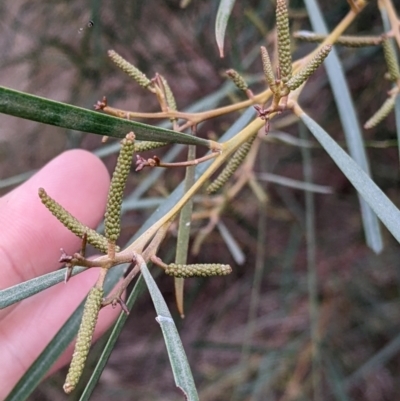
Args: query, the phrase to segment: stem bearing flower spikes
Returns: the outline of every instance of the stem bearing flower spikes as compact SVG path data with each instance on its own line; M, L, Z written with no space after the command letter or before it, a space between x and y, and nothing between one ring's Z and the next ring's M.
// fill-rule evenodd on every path
M290 36L288 14L286 0L277 0L276 9L276 14L278 57L278 67L277 76L274 75L271 61L267 49L261 46L261 55L264 73L266 80L273 95L272 104L266 109L261 105L254 106L260 118L266 121L265 130L268 133L270 116L275 113L279 113L286 109L288 100L289 93L299 87L319 66L324 60L331 50L331 45L327 45L321 48L311 61L297 73L293 77L292 66L292 61L290 45Z
M114 306L119 304L125 313L130 313L123 300L123 293L133 279L140 271L136 255L142 254L148 260L153 257L166 234L171 221L167 220L152 232L150 227L138 240L120 252L115 243L120 235L120 216L123 193L131 166L135 147L135 135L131 131L121 142L121 149L111 181L105 215L105 237L86 227L46 194L43 188L39 190L39 195L43 203L65 226L82 239L81 251L72 255L68 255L63 251L59 261L66 264L67 269L66 280L70 277L75 266L82 266L87 268L100 267L100 272L96 284L90 291L87 298L70 367L63 388L66 393L71 393L79 382L90 347L99 312L102 307L110 304ZM177 277L204 277L229 274L232 270L230 266L219 264L179 265L180 264L165 265L159 262L165 273ZM104 293L103 286L108 270L114 266L130 262L135 264L118 288L110 295L103 299ZM86 242L93 244L106 254L93 259L86 259L84 254Z
M84 239L81 253L77 253L72 256L67 256L64 251L59 261L67 264L67 279L71 274L73 267L78 265L86 267L101 267L100 274L95 286L90 290L86 302L69 371L64 386L64 391L69 394L76 386L81 376L90 347L99 312L103 301L103 285L106 274L109 268L117 264L123 263L126 259L115 257L115 252L120 250L115 244L120 232L120 213L123 193L133 157L135 135L131 131L121 142L121 149L113 176L111 181L105 216L105 238L81 223L51 198L47 195L43 188L39 189L39 195L43 203L57 218L63 224L75 234ZM108 255L102 260L89 260L84 258L84 248L87 241ZM116 301L120 302L122 309L126 310L120 296Z

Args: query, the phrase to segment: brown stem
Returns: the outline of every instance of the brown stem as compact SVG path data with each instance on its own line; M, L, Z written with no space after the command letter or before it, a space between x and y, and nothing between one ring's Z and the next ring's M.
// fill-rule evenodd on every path
M125 305L125 310L124 308L121 302L122 302L122 295L130 283L134 278L140 271L140 269L137 264L133 268L125 278L117 290L112 294L103 300L102 305L102 306L106 306L110 304L116 305L117 303L121 305L122 311L123 309L126 314L127 309Z
M157 156L153 156L153 158L145 159L139 155L136 156L136 171L141 171L145 167L161 167L165 168L176 167L181 167L194 166L205 161L212 159L216 157L220 154L220 151L213 151L213 152L202 157L192 160L182 162L170 163L165 163L161 162Z
M150 258L151 262L156 265L163 269L164 270L169 266L163 262L158 256L154 255L153 254Z

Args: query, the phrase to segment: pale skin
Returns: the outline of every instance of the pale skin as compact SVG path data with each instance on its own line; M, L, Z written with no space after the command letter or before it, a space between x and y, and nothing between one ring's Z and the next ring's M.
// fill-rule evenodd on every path
M41 203L37 193L39 187L44 187L49 194L86 225L95 228L103 216L106 202L110 176L102 162L90 153L82 150L73 150L62 154L47 164L44 168L28 181L0 199L0 255L1 267L0 290L55 270L61 266L58 262L61 246L68 254L79 250L80 240L59 223ZM86 295L97 279L99 269L93 269L70 279L67 284L61 283L34 296L0 311L0 399L4 399L7 395L69 317ZM109 305L101 310L95 334L96 339L105 331L120 312L119 308L114 309ZM70 361L73 349L73 343L50 370L53 372Z

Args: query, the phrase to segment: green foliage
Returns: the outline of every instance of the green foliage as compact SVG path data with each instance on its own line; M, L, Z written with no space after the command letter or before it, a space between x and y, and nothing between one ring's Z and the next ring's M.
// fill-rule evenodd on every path
M230 105L218 107L207 97L203 111L182 111L178 107L185 78L162 72L150 80L141 70L148 72L154 65L139 68L109 50L111 60L147 91L161 111L126 111L108 105L105 97L96 103L97 112L2 87L0 87L0 113L78 131L123 138L122 149L113 175L105 215L105 236L86 227L41 189L40 199L56 218L76 235L93 245L104 254L95 258L85 258L83 245L81 253L61 256L67 268L0 291L0 306L3 309L63 280L64 274L72 271L73 276L91 267L100 267L98 282L90 292L84 311L76 349L64 389L68 393L76 387L84 367L100 307L121 305L122 311L90 380L80 398L87 401L94 390L123 326L140 293L146 284L157 313L176 385L188 400L219 399L223 396L234 400L275 398L282 395L289 399L320 397L333 391L338 399L349 399L352 384L395 354L397 338L390 339L388 355L383 362L378 351L365 362L348 353L355 323L330 318L349 306L340 274L319 281L318 245L320 241L314 212L320 205L313 198L311 147L322 148L358 193L366 243L377 254L383 251L383 241L378 219L400 243L400 211L372 178L356 111L337 52L331 50L334 43L355 48L362 45L383 45L392 86L388 99L365 126L371 129L394 110L399 90L399 69L393 44L385 35L360 38L341 35L352 23L352 18L359 12L362 19L364 2L350 2L355 15L339 23L333 33L327 32L322 14L314 0L304 1L314 30L322 33L296 36L316 43L327 42L293 63L290 30L291 17L297 18L295 9L288 10L288 1L278 0L276 3L276 37L261 47L262 75L245 75L246 81L237 71L246 71L244 50L256 49L259 58L259 40L249 40L258 30L272 32L251 6L239 16L251 27L245 35L232 39L234 57L229 60L235 68L226 72L238 89L245 91L248 100L238 101L230 83ZM241 361L230 369L218 367L223 377L214 381L221 387L204 385L208 381L204 374L202 384L195 383L191 369L196 369L197 378L203 366L187 359L178 330L162 295L147 266L153 262L174 278L178 312L183 316L184 278L205 277L207 282L214 283L219 293L210 297L208 320L219 318L225 306L235 302L235 315L245 299L251 298L244 341L232 333L231 344L206 344L206 340L200 346L241 348ZM297 199L286 192L275 191L287 203L285 209L275 206L274 192L262 186L261 172L283 156L274 150L289 143L293 152L302 148L305 184L300 187L306 191L305 212ZM24 375L6 400L26 400L76 334L83 307L81 305ZM302 108L302 92L307 93L308 85L303 85L312 74L315 80L324 73L318 69L324 63L335 99L349 154L339 145L329 121L319 121L319 108L325 96L321 85L311 96L318 101L307 104L307 115ZM150 217L140 224L134 236L120 250L114 243L120 237L123 212L150 188L148 202L153 192L163 195L173 188ZM266 313L260 319L269 318L271 311L275 320L285 320L291 310L309 304L300 329L287 329L286 346L272 350L275 323L267 322L272 343L263 339L259 348L256 347L256 337L262 340L262 331L257 312ZM149 159L137 158L137 170L144 167L141 184L136 176L131 177L138 186L123 203L134 151L143 152L172 143L190 145L185 162L167 162L161 152ZM220 1L216 15L215 36L222 57L229 18L236 22L238 17L232 14L234 1ZM247 110L216 140L203 139L203 123L219 117L225 126L218 123L213 128L220 135L229 120L221 117ZM287 248L282 251L280 241L268 236L270 215L291 227ZM388 302L360 284L360 306L367 297L376 310L399 301L397 289ZM238 257L234 266L227 251L219 245L217 252L203 248L215 245L214 228L219 229L233 259L238 254L247 256L246 272L240 271ZM307 238L307 273L300 277L295 268L304 230ZM313 135L317 143L301 132L301 140L282 131L299 118ZM386 12L391 27L398 21L390 0L381 0L382 13ZM256 265L252 287L244 286L242 277ZM392 333L365 322L365 333ZM176 231L173 223L179 219L179 238L172 246L169 233ZM156 256L162 254L166 261L176 247L176 263L164 264ZM252 83L266 80L269 88L257 87L258 93L251 92ZM158 167L168 171L165 180L154 181ZM123 295L133 280L140 277L125 303ZM209 328L198 325L199 339L205 339ZM186 167L186 178L178 185L179 173L171 173ZM228 216L238 230L231 231L222 221ZM336 221L332 231L350 224L348 220ZM264 267L279 263L280 276ZM347 251L342 247L332 251L339 260ZM205 146L210 153L197 157L195 150ZM222 173L210 186L205 186L222 166ZM162 128L153 122L161 119L173 129ZM305 373L300 379L292 370L297 366ZM244 287L229 287L236 278ZM145 124L131 120L151 119L153 124ZM340 332L332 341L331 326ZM196 78L195 61L188 70ZM238 269L237 278L223 277ZM272 59L266 49L276 45ZM223 196L214 193L225 184ZM221 304L212 301L226 294ZM190 261L194 252L200 263ZM356 321L359 311L350 311ZM330 210L331 215L341 214L339 210ZM242 328L236 321L233 332ZM266 146L277 146L267 153ZM178 43L186 43L182 35Z

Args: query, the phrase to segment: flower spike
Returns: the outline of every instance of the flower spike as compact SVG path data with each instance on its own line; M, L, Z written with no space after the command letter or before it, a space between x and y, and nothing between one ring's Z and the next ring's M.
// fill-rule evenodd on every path
M115 243L120 233L120 217L123 194L125 187L127 178L131 167L134 150L134 144L135 136L133 132L130 132L121 142L121 150L117 162L110 186L105 216L105 235L107 239Z
M276 19L278 39L278 54L280 73L281 77L280 77L283 82L287 82L292 76L292 61L290 39L288 12L286 0L277 0L276 9Z
M126 60L113 50L109 50L108 55L114 63L132 78L141 86L146 89L153 91L151 87L153 82L149 79L146 75L133 65Z
M296 89L309 78L322 63L328 55L332 48L332 45L324 45L321 49L310 61L308 64L287 82L287 86L291 91Z
M393 45L391 39L387 37L385 37L382 43L383 47L384 55L388 69L390 82L391 81L395 82L400 79L400 72L395 50Z
M78 237L82 238L86 235L86 241L96 248L105 253L107 252L108 243L106 238L101 235L94 230L88 227L82 223L73 216L58 203L53 199L49 196L43 188L39 188L39 196L41 200L44 205L61 223Z
M63 389L68 394L72 392L78 383L83 371L86 359L90 348L93 335L101 305L103 294L103 290L95 287L90 290L86 301L83 314L72 359Z
M365 123L364 128L366 129L370 129L376 126L387 117L394 108L395 106L396 96L392 96L386 99L386 100L383 104L367 122Z

